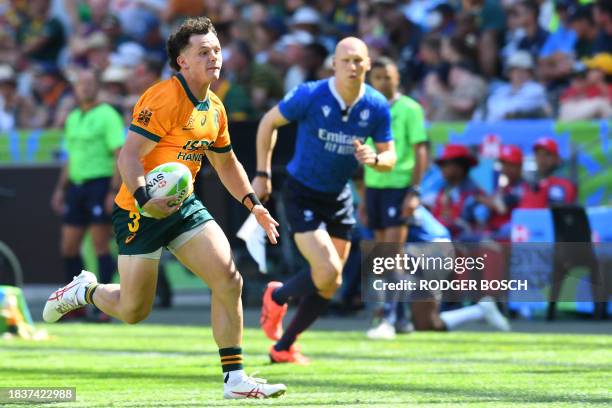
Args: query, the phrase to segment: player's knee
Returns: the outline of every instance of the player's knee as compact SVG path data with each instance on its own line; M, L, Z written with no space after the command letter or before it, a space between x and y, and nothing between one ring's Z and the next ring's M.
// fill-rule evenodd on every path
M130 324L135 324L140 322L144 320L148 317L150 311L146 308L129 308L123 311L122 315L122 319L125 323Z
M332 263L329 263L325 265L320 267L315 275L315 284L319 290L326 291L334 291L338 289L341 283L341 267Z
M219 296L240 296L242 289L243 285L243 281L242 277L238 271L233 272L228 274L211 288L214 293Z

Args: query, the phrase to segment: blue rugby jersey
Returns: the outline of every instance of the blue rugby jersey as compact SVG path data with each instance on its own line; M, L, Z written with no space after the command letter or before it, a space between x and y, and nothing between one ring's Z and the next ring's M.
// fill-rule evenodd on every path
M287 167L288 172L302 184L314 190L333 193L340 192L358 166L358 162L354 157L353 139L358 139L363 143L368 136L376 143L388 142L392 140L389 105L385 97L369 85L364 84L359 97L348 109L337 91L332 78L302 84L290 91L278 105L281 114L289 121L298 121L297 139L294 155Z

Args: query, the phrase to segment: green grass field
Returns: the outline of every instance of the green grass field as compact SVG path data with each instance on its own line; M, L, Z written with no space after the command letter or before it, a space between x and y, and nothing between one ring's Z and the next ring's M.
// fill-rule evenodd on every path
M221 398L221 376L217 352L209 328L151 325L102 325L69 324L45 326L54 339L39 343L16 340L0 340L0 386L36 386L77 387L77 402L53 405L87 407L194 407L235 405L318 406L478 406L521 407L528 406L557 407L612 406L612 337L603 335L504 334L494 333L414 333L390 342L369 342L361 332L311 331L302 336L303 351L314 360L311 366L269 365L266 353L269 343L260 332L252 329L246 331L244 349L248 372L259 371L259 376L288 384L288 393L278 400L230 402Z

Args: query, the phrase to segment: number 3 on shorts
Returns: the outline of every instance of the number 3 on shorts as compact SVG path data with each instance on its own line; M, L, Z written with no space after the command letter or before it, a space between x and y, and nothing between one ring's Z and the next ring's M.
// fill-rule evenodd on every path
M130 211L129 215L130 219L133 219L133 221L128 223L128 229L131 233L135 233L138 231L139 227L140 226L139 221L141 217L140 213L136 211Z

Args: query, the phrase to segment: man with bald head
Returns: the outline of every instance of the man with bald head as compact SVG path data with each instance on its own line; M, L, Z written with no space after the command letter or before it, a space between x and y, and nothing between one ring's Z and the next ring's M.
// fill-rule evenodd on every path
M367 166L379 171L390 171L395 164L396 156L391 133L389 106L384 96L365 83L365 77L371 66L366 45L358 38L348 37L338 42L333 59L334 76L323 80L301 84L289 92L280 103L265 114L259 125L257 133L257 172L253 182L254 192L263 200L272 193L271 172L271 160L278 128L292 121L298 121L297 138L294 155L287 167L287 179L283 194L290 229L299 250L309 264L309 270L299 273L283 283L271 281L265 290L260 324L266 335L277 343L270 348L271 362L304 364L308 361L294 344L298 335L308 328L325 309L341 283L341 273L350 249L350 231L355 222L352 195L348 182L359 165ZM282 320L287 310L287 301L300 298L298 309L287 329L283 331ZM369 137L374 141L373 147L363 143Z

